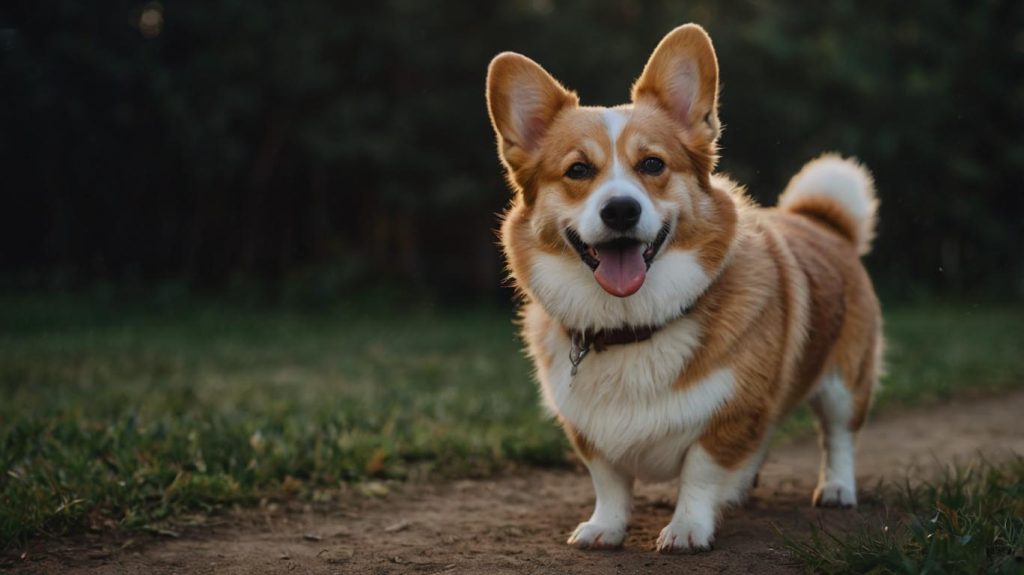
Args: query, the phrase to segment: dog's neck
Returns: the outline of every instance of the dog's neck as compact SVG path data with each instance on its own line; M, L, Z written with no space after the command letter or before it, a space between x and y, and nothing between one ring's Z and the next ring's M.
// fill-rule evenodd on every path
M700 297L689 305L680 309L678 314L659 325L653 326L646 325L642 326L627 325L618 328L594 330L593 329L579 330L563 327L571 341L570 352L570 361L572 365L572 375L576 374L578 366L586 355L592 351L598 353L605 351L610 346L637 343L648 340L657 332L666 326L691 313L694 308L699 302Z
M565 328L566 332L574 342L579 342L582 346L592 347L594 352L601 352L606 350L608 346L636 343L650 339L654 334L665 326L690 313L694 305L692 305L681 309L678 315L671 318L663 324L654 326L645 325L641 326L633 325L628 325L617 328L596 330L592 329L580 330Z

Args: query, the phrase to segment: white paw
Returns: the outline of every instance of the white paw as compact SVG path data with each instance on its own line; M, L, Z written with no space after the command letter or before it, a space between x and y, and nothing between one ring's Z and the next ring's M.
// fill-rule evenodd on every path
M691 520L672 521L661 531L657 543L656 548L659 553L695 553L710 550L713 539L714 531L714 524L706 524Z
M852 485L834 481L821 484L815 489L812 500L814 506L819 507L829 507L850 508L856 506L856 492Z
M621 547L625 536L625 526L603 525L591 521L580 523L566 543L581 549L615 549Z

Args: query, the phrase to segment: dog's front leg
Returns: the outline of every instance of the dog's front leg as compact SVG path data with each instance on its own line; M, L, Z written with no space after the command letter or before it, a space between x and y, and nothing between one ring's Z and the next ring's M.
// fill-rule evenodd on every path
M580 524L566 542L582 549L609 549L621 547L624 539L631 511L631 505L633 478L615 467L599 455L595 454L586 461L593 482L596 498L595 509L590 519Z
M656 546L658 553L694 553L710 549L713 540L716 520L720 509L722 498L721 488L730 482L730 472L716 463L709 453L699 444L695 444L689 450L685 458L681 475L679 496L671 522L660 533Z

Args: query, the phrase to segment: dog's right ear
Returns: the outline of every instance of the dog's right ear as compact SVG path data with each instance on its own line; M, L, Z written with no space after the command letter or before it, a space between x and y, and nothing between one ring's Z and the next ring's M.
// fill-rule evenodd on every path
M574 107L579 103L576 95L563 87L537 63L527 57L511 52L504 52L495 57L489 65L486 92L490 117L497 135L500 156L513 172L521 168L536 149L559 112L568 107Z

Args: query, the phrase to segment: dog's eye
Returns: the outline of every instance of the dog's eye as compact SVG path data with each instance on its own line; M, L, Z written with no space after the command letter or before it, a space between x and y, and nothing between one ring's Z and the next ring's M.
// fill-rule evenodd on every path
M636 168L638 172L649 175L658 175L664 170L665 166L664 161L656 157L648 157L641 161Z
M569 167L565 174L565 177L575 180L587 179L593 175L594 167L588 164L580 162L576 162Z

